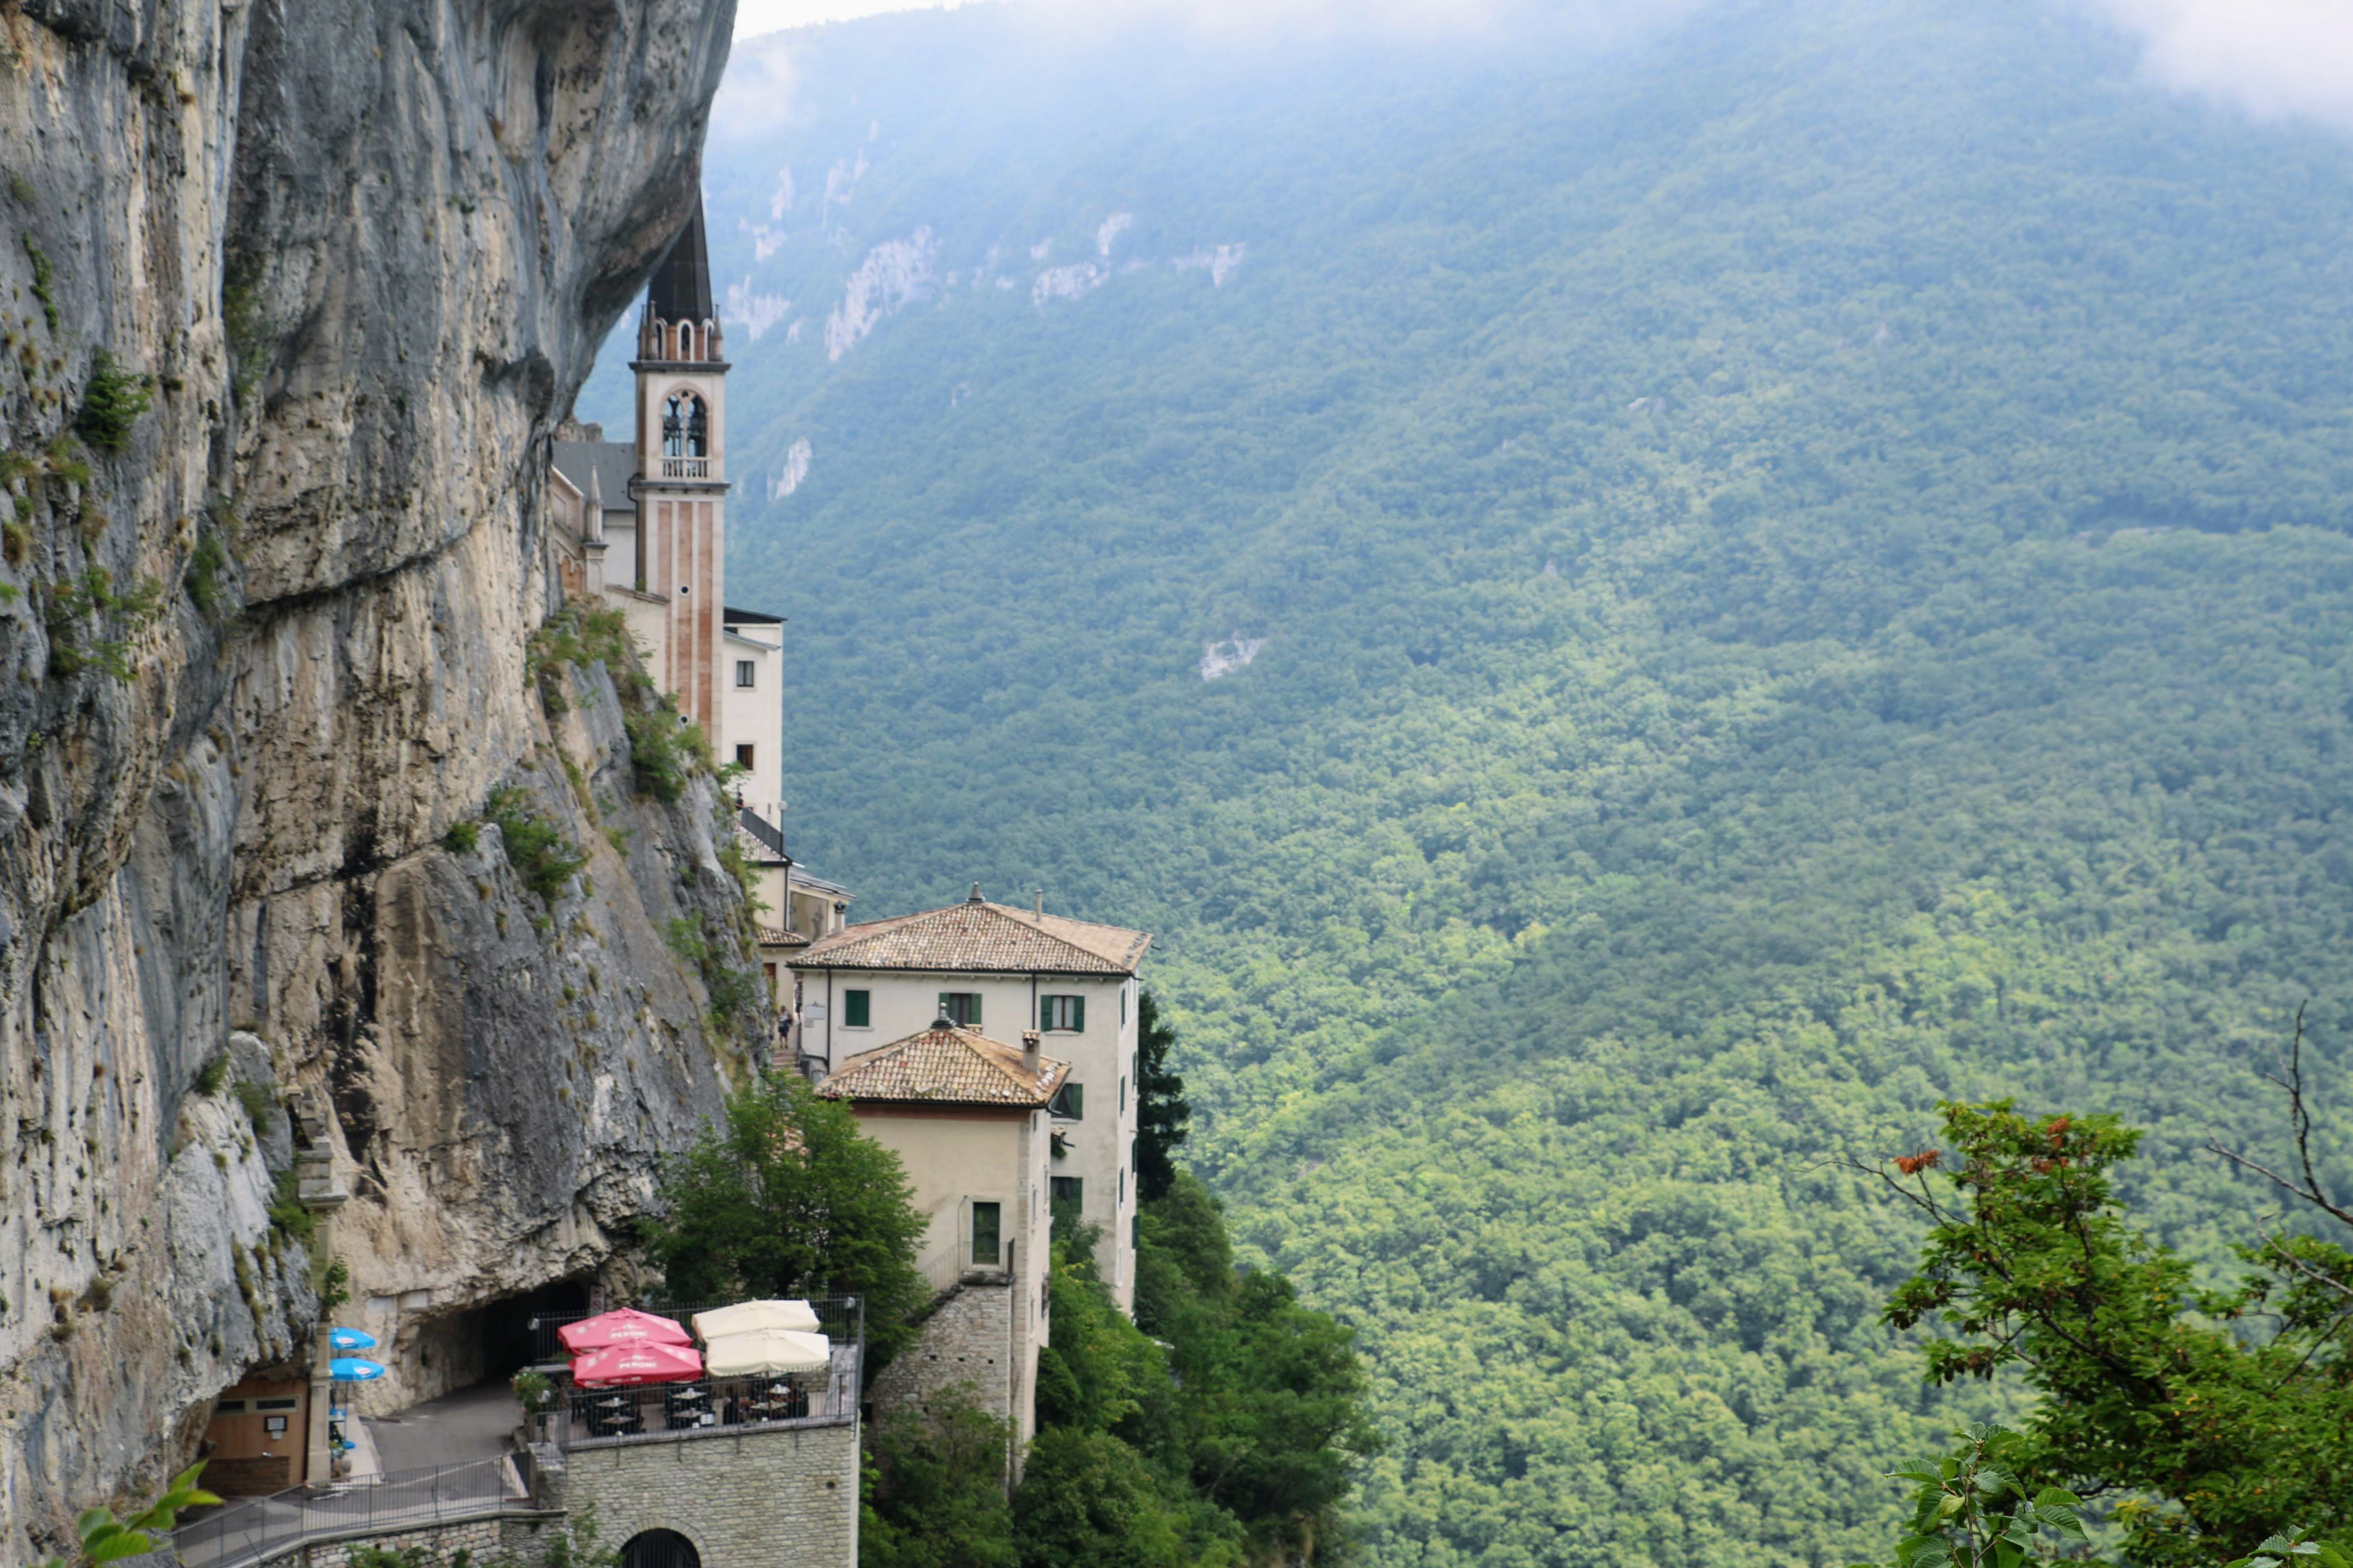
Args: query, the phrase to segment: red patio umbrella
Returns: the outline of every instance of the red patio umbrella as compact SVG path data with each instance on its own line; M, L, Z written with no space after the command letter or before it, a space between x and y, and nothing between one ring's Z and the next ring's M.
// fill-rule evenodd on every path
M575 1355L616 1345L656 1344L684 1345L692 1343L691 1336L683 1326L672 1320L627 1308L608 1311L561 1328L557 1336L567 1353Z
M703 1374L702 1356L691 1347L655 1343L615 1345L581 1356L572 1364L574 1382L584 1386L606 1387L691 1381Z

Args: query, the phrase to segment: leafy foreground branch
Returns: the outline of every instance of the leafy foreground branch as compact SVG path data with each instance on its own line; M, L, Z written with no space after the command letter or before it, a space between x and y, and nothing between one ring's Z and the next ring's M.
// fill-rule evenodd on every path
M2069 1559L2087 1557L2090 1542L2081 1521L2082 1500L2061 1488L2042 1487L2031 1499L2016 1468L2029 1458L2029 1446L2019 1433L1991 1424L1964 1430L1960 1447L1943 1460L1894 1472L1893 1478L1917 1482L1911 1533L1897 1547L1894 1568L2042 1568L2054 1560L2038 1549L2055 1537ZM2225 1564L2223 1568L2353 1568L2343 1552L2331 1543L2309 1540L2301 1531L2266 1538L2250 1555Z
M195 1484L206 1464L203 1460L176 1475L164 1493L144 1510L125 1520L118 1520L109 1509L92 1509L78 1517L79 1551L72 1558L54 1557L45 1560L40 1568L83 1568L151 1552L167 1545L177 1513L187 1509L219 1504L223 1500Z
M1988 1377L2014 1365L2041 1397L2023 1434L1978 1433L1932 1477L1918 1469L1923 1511L1897 1562L1900 1565L2037 1562L2015 1541L2016 1558L1985 1555L2013 1524L1978 1538L1954 1523L2011 1494L2072 1510L2073 1496L2111 1499L2125 1559L2152 1568L2208 1568L2221 1561L2326 1562L2337 1549L2308 1537L2353 1529L2353 1356L2347 1352L2353 1251L2322 1237L2269 1236L2236 1250L2251 1269L2227 1289L2196 1289L2189 1264L2130 1221L2114 1194L2113 1169L2136 1152L2141 1134L2106 1115L2031 1118L2003 1101L1944 1106L1946 1146L1897 1159L1876 1173L1931 1222L1917 1270L1891 1297L1883 1320L1896 1328L1941 1327L1925 1349L1931 1381ZM2338 1213L2303 1165L2316 1216ZM2066 1521L2036 1511L2034 1528L2066 1530ZM2299 1094L2293 1129L2300 1145L2307 1128Z

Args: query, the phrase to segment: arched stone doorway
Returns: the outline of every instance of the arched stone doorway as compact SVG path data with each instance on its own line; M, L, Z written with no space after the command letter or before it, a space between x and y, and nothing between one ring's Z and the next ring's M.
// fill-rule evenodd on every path
M635 1534L622 1546L619 1555L619 1568L701 1568L699 1554L693 1543L682 1534L665 1529L653 1529Z

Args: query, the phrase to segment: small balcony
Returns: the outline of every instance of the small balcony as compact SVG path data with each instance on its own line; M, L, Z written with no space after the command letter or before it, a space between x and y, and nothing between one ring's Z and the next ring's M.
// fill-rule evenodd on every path
M702 457L664 457L659 459L659 478L667 479L694 480L712 478L713 459Z

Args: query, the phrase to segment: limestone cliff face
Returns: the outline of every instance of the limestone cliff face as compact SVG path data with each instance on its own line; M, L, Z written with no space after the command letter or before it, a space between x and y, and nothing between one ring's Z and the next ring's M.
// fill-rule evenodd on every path
M290 1151L280 1100L314 1108L352 1198L333 1237L411 1394L468 1376L449 1327L468 1306L606 1263L612 1223L642 1202L655 1153L697 1128L754 1041L710 1024L702 978L671 953L671 921L719 931L742 912L712 845L716 803L708 781L667 807L634 793L621 705L600 667L552 674L544 704L525 658L546 609L541 493L546 437L601 339L687 213L733 7L724 0L25 0L0 9L0 1554L23 1555L85 1506L146 1487L187 1453L208 1395L249 1366L298 1357L316 1309L304 1247L269 1209ZM493 826L465 835L495 792L587 853L585 868L544 899L519 878Z

